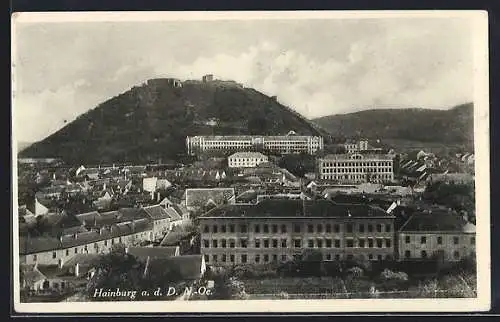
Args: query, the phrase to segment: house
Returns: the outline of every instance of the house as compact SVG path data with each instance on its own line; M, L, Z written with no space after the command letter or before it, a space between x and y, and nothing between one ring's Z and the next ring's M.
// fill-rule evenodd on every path
M424 261L439 258L445 262L450 262L457 261L470 256L475 256L475 236L476 230L474 225L461 216L450 212L446 210L430 210L432 211L419 212L412 215L400 229L398 233L399 237L399 261L417 260Z
M182 279L188 281L195 281L201 279L204 275L206 271L206 264L203 255L182 255L180 256L176 256L165 258L150 258L147 262L144 271L144 276L146 277L152 273L159 270L163 270L167 267L175 269L180 273Z
M36 263L30 265L20 264L21 276L21 287L28 290L38 292L57 291L61 292L68 288L72 287L71 278L70 280L62 274L59 265L41 265Z
M159 238L163 238L164 234L170 229L170 217L166 210L160 205L152 205L154 206L141 207L147 214L153 222L153 238L155 239Z
M82 277L88 280L92 278L96 271L96 266L98 265L100 258L101 258L99 254L85 254L80 253L75 255L62 265L62 270L64 271L69 275L76 277Z
M228 157L228 166L231 168L238 168L255 167L262 163L268 162L269 161L267 156L259 152L236 152Z
M185 204L186 208L190 211L194 211L202 209L210 203L214 203L216 205L231 204L235 203L235 193L234 188L194 188L192 189L186 189L185 194Z
M154 247L127 247L125 251L127 254L135 256L140 261L146 262L149 257L151 259L156 258L167 258L175 256L180 256L180 250L179 246L156 246Z

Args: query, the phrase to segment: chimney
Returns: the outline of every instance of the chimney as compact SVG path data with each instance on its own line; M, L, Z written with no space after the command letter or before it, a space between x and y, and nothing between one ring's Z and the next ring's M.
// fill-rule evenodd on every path
M74 269L74 273L75 277L79 277L79 263L76 263Z
M125 253L128 254L129 252L129 247L125 247Z
M158 192L157 195L157 200L158 204L160 201L161 195L160 197L160 192Z
M63 269L62 268L64 264L64 262L62 258L60 260L59 258L58 265L59 269Z
M151 194L151 200L154 200L154 191L152 191Z
M78 233L76 233L75 232L74 237L75 240L78 239Z
M103 185L103 191L105 191L107 187L105 182Z

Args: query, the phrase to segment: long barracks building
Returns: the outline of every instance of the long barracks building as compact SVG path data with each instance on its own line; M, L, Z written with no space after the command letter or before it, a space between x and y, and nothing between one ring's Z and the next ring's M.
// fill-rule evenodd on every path
M195 155L200 152L207 151L231 151L236 152L240 151L261 150L273 151L284 154L298 153L303 152L313 154L317 151L323 149L323 138L316 136L303 136L288 133L288 135L280 136L253 136L249 135L233 136L195 136L186 138L186 145L188 154Z
M306 249L316 249L322 253L324 260L358 259L377 260L392 258L394 254L394 217L378 207L360 204L337 204L327 200L263 200L256 204L235 204L215 208L200 217L201 251L208 265L259 264L288 261Z

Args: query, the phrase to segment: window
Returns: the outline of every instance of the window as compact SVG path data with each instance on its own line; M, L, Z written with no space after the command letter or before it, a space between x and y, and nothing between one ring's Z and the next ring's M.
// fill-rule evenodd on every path
M37 256L35 253L33 256L33 261L36 262L37 260Z
M221 225L221 231L222 233L226 233L226 225Z
M205 248L209 248L209 241L207 240L203 240L203 244Z
M246 254L242 254L241 257L241 262L243 263L247 263L247 255Z
M318 239L317 242L317 246L318 248L322 248L323 246L323 240L322 239Z
M84 251L87 252L88 252L88 247L86 244L84 247ZM120 242L121 244L121 239Z
M78 252L78 248L74 248L74 253L77 254Z
M387 238L385 240L386 247L390 248L392 243L391 239Z
M410 243L410 236L405 236L405 243L408 244Z
M217 233L218 231L218 226L217 225L213 225L213 231L212 229L213 233Z
M266 263L269 262L269 255L267 254L266 253L263 257L263 261Z
M233 263L235 262L235 256L236 255L232 254L230 256L230 262Z
M217 248L218 246L218 241L217 240L213 240L212 243L213 248Z
M375 240L377 241L377 248L382 248L383 246L383 239L379 239Z
M227 240L223 239L221 241L221 246L222 248L226 248L226 241Z
M107 240L104 240L104 246L107 246Z
M327 248L331 248L332 246L332 240L330 239L326 239L326 246Z
M373 255L371 254L369 254L368 257L369 260L373 260Z
M286 239L282 239L281 242L281 246L282 248L286 248L287 246L287 240Z
M331 233L331 224L326 224L326 231L327 233Z
M263 231L264 233L268 233L269 232L269 228L267 224L264 224L263 227Z
M65 254L65 256L69 256L69 249L66 249Z
M234 224L230 224L229 227L230 232L233 233L235 232L235 228Z
M352 233L353 231L353 225L349 223L349 224L346 225L346 229L347 233Z
M421 239L421 244L426 244L427 240L425 236L422 236Z
M373 225L372 224L368 224L367 227L368 232L373 232Z
M460 258L460 254L459 251L454 251L453 256L455 260L458 260Z
M272 246L273 248L277 248L278 246L278 240L276 239L272 239Z
M230 248L235 248L235 240L230 240L229 245Z
M340 232L340 226L337 224L335 224L334 227L334 232L336 233Z
M260 261L260 255L258 254L256 254L255 257L254 261L255 259L255 263L259 263Z
M247 239L242 239L241 238L240 243L241 248L247 248L248 244Z
M405 258L410 258L411 256L411 252L408 250L406 250L404 254Z
M360 248L364 248L366 246L365 239L359 239L359 246Z
M318 224L317 227L317 231L318 233L322 233L323 229L323 228L322 224Z
M274 224L273 226L272 224L272 233L277 233L278 231L278 226Z
M338 254L335 255L335 260L338 261L340 260L340 255Z
M311 239L309 239L308 242L308 246L309 248L313 248L314 246L314 241Z
M247 226L245 224L241 224L243 225L240 225L240 232L242 233L246 233L247 231Z
M299 233L301 232L301 228L299 224L295 224L294 227L294 231L295 233Z
M256 239L254 243L255 243L255 248L260 248L261 246L260 240Z
M260 233L260 225L256 224L254 227L254 232L256 233Z
M301 240L299 239L295 239L294 242L294 247L296 248L300 248L302 243L301 244Z
M325 259L329 261L333 258L332 257L331 254L327 253L329 254L326 254Z
M287 226L283 224L282 226L281 224L281 231L282 233L286 233L287 231Z
M437 238L437 243L438 245L442 245L442 238L443 237L439 236Z
M359 224L359 232L363 233L365 231L365 227L364 224Z
M334 243L335 248L340 248L340 240L338 239L336 239Z
M281 258L282 261L287 261L287 256L286 255L282 255Z
M308 227L308 231L309 233L313 233L314 232L314 228L312 224L309 224Z
M354 247L354 243L353 239L347 239L346 242L346 246L347 248L351 248Z
M425 258L423 259L427 258L427 253L424 249L422 252L421 250L421 258Z
M455 237L457 236L453 237L453 239L454 245L458 245L459 243L459 237Z
M209 227L210 226L206 225L204 227L204 233L208 233L209 231Z
M377 224L376 228L377 226L377 232L382 232L382 225L381 224Z
M224 254L222 256L222 262L226 262L227 258L227 256L228 255Z
M471 237L470 239L470 243L471 245L475 245L475 237Z
M353 261L353 257L354 258L352 254L348 254L347 256L347 260L351 261L352 259Z
M378 261L382 261L383 258L382 255L377 255L377 259Z
M386 232L391 232L392 226L391 228L391 224L386 224L385 227Z
M273 262L277 262L278 258L279 257L275 254L271 255L273 256Z
M57 256L57 253L55 252L52 253L52 257L54 260Z
M373 240L374 239L369 238L368 241L368 246L369 248L373 248L374 245Z

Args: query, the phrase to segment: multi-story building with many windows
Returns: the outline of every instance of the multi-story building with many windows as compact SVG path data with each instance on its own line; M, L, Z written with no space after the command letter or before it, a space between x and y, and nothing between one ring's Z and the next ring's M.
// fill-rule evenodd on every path
M394 180L393 158L391 156L383 155L344 154L333 155L328 155L323 158L318 159L318 174L320 179L334 181L340 183L350 183L373 182L377 183L386 182Z
M323 138L316 136L284 135L286 136L259 136L243 135L241 136L195 136L186 138L186 145L188 154L193 155L205 151L249 151L254 150L271 151L286 154L305 152L313 155L316 151L323 149Z
M237 152L228 157L228 166L231 168L244 168L255 167L261 163L268 162L268 157L262 153L256 152Z
M392 258L394 251L394 216L388 214L380 208L361 204L336 204L327 200L263 200L256 204L236 204L215 208L200 217L201 251L208 265L261 264L286 261L308 249L315 249L322 253L324 260L358 259L377 260Z
M470 256L475 256L475 237L476 233L475 226L466 220L461 216L451 213L441 211L440 213L433 212L413 214L401 228L399 232L398 256L400 260L419 260L440 259L446 261L457 261Z

